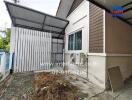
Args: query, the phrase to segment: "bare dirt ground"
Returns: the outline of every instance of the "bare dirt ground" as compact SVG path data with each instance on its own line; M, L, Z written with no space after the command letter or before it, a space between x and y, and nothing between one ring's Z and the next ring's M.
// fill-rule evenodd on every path
M90 83L86 80L78 76L73 75L61 74L53 74L49 72L45 72L37 73L29 72L31 73L17 73L11 76L1 85L0 89L1 89L0 95L0 100L83 100L86 98L90 97L99 93L102 92L100 89L93 89L96 87Z
M8 77L10 78L4 82L5 83L0 85L0 91L1 89L0 94L0 100L32 100L31 98L34 92L34 87L33 80L34 74L32 73L18 73L20 74L16 73L18 74L13 74L13 75Z
M104 91L95 85L94 85L85 79L76 75L58 74L53 74L49 72L45 72L37 73L29 72L31 73L19 73L13 74L13 75L8 77L6 81L1 84L0 85L0 100L132 100L131 98L132 92L132 80L128 81L128 83L123 89L118 92L114 93L112 93L109 91Z
M35 74L35 81L34 79L35 87L35 100L38 100L36 99L41 100L78 100L77 93L78 89L77 87L72 85L69 81L64 79L64 75L60 74L56 74L56 75L49 73L37 73L39 74Z

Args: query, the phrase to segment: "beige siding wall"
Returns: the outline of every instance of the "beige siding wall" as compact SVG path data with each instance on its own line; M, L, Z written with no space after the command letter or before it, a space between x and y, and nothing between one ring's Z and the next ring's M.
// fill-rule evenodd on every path
M116 53L123 54L132 54L132 26L131 26L120 20L116 18L111 16L111 14L106 13L106 52L109 53L114 53L118 54Z
M89 15L90 20L89 27L89 49L90 53L102 53L103 51L103 10L100 8L91 3L90 4L89 12L90 10Z

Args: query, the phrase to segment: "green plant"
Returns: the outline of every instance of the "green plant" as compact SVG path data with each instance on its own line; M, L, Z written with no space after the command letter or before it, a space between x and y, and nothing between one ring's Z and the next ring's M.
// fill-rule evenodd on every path
M10 46L10 39L11 29L9 28L5 31L5 35L4 33L5 36L0 36L0 49L4 49L2 50L9 52Z

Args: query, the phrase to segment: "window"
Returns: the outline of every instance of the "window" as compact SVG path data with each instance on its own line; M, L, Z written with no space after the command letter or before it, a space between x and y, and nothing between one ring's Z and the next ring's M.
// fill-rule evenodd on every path
M82 48L82 31L79 31L73 34L69 35L68 40L68 50L81 50Z
M74 50L74 46L73 48L74 42L74 34L70 35L69 34L69 38L68 42L69 40L68 45L68 50Z

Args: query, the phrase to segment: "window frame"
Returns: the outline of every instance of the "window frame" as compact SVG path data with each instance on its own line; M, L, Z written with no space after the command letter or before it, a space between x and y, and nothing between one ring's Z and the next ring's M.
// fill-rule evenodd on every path
M68 51L81 51L82 50L82 29L81 29L79 30L78 30L74 32L73 32L70 34L68 34L68 46ZM76 49L76 42L75 44L76 40L76 34L78 33L81 32L81 48L80 46L81 49ZM69 48L70 46L69 47L70 40L69 42L70 36L72 36L73 34L73 47L70 47L73 49L71 49Z

